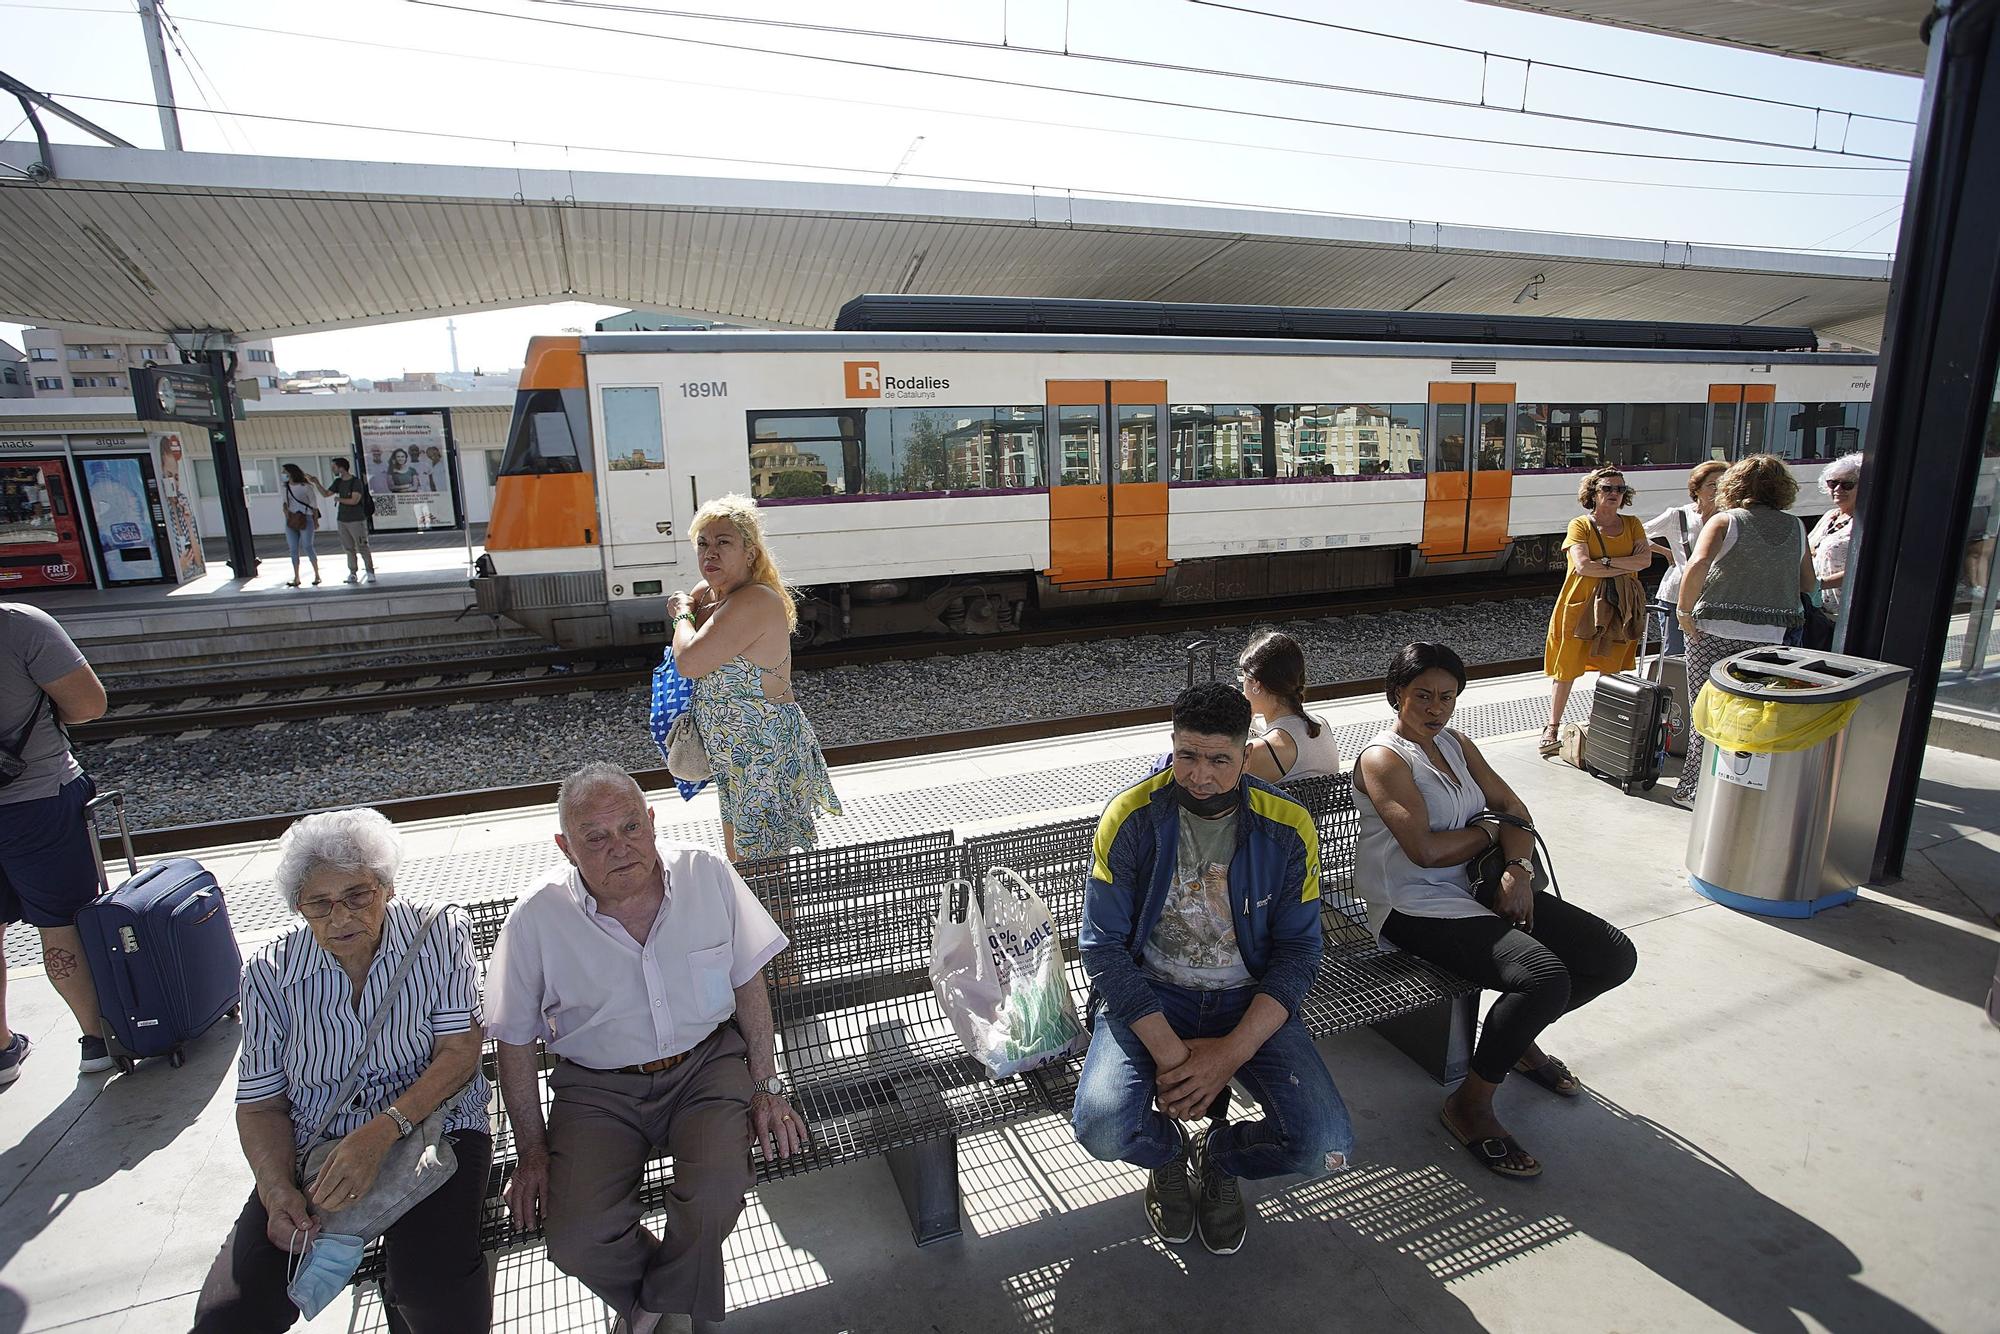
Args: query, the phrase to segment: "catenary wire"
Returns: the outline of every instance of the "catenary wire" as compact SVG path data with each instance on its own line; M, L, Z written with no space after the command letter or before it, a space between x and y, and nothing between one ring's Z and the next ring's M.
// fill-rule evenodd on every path
M1795 190L1769 187L1708 184L1540 172L1406 158L1374 156L1110 126L1094 126L988 112L684 79L618 70L391 43L213 19L185 18L180 22L303 40L354 46L360 48L664 84L668 86L704 88L848 105L956 116L963 118L1208 146L1259 151L1435 170L1649 188L1816 198L1902 198L1900 193ZM124 11L92 10L86 12L122 15Z
M606 0L526 0L532 4L675 19L725 23L939 45L1000 53L1037 55L1125 67L1255 82L1288 87L1549 120L1715 142L1899 162L1894 156L1795 144L1785 141L1683 129L1519 107L1511 107L1442 96L1329 83L1321 81L1054 48L1003 44L984 40L915 33L901 33L817 23L661 9ZM1767 99L1755 100L1817 114L1819 109ZM800 56L804 53L772 51L776 54Z

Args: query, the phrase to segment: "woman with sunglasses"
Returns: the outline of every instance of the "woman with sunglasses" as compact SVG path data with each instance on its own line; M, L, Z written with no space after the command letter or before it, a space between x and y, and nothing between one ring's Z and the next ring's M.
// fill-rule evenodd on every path
M491 1300L479 1229L492 1152L488 1081L481 1072L482 1008L469 919L462 909L448 906L420 939L421 912L394 894L402 842L386 817L369 808L311 814L291 825L280 843L276 885L303 921L252 956L244 971L236 1123L256 1186L207 1274L196 1309L194 1334L242 1334L289 1329L301 1314L288 1291L288 1270L321 1231L320 1214L348 1207L367 1195L391 1146L444 1106L443 1135L457 1156L455 1174L387 1227L385 1296L391 1327L419 1334L473 1334L490 1326ZM318 1126L338 1144L309 1186L298 1181L298 1163ZM332 1105L359 1050L357 1095ZM363 1041L377 1007L388 1004L387 1018L372 1044ZM414 949L417 958L393 995L388 990L403 957Z
M1550 719L1541 736L1540 752L1545 758L1559 753L1559 729L1574 682L1588 671L1620 673L1636 664L1638 633L1623 638L1577 632L1591 613L1598 581L1638 574L1660 556L1672 557L1668 548L1648 542L1641 520L1620 511L1630 507L1637 496L1617 467L1605 465L1587 474L1579 485L1578 501L1585 513L1570 522L1564 540L1567 563L1566 577L1551 616L1545 642L1544 672L1551 680ZM1636 616L1644 618L1644 593L1637 591Z
M1837 457L1822 470L1819 479L1834 501L1834 507L1823 514L1807 536L1822 597L1822 607L1829 618L1838 618L1853 528L1862 455L1857 452Z

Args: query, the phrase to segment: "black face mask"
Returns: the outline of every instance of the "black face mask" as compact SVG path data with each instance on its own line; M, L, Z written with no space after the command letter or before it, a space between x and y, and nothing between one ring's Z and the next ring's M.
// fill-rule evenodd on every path
M1196 796L1188 788L1176 781L1173 785L1175 799L1182 808L1204 818L1216 818L1234 811L1240 802L1240 788L1232 787L1214 796L1205 798Z

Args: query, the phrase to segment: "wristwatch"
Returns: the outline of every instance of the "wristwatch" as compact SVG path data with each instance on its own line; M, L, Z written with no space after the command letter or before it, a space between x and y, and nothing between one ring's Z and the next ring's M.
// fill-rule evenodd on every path
M763 1081L758 1086L758 1090L773 1096L782 1096L786 1087L778 1075L774 1074Z
M410 1135L415 1129L414 1124L392 1104L384 1109L384 1113L391 1118L396 1125L399 1139Z
M1518 866L1532 876L1535 868L1532 859L1525 857L1516 857L1508 859L1503 869Z

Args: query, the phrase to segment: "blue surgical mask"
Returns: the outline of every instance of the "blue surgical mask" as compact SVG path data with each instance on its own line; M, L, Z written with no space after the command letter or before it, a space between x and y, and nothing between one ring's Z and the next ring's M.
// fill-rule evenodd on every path
M292 1301L307 1319L312 1319L334 1301L348 1284L359 1265L365 1245L363 1238L349 1235L326 1233L313 1240L290 1277L287 1291Z

